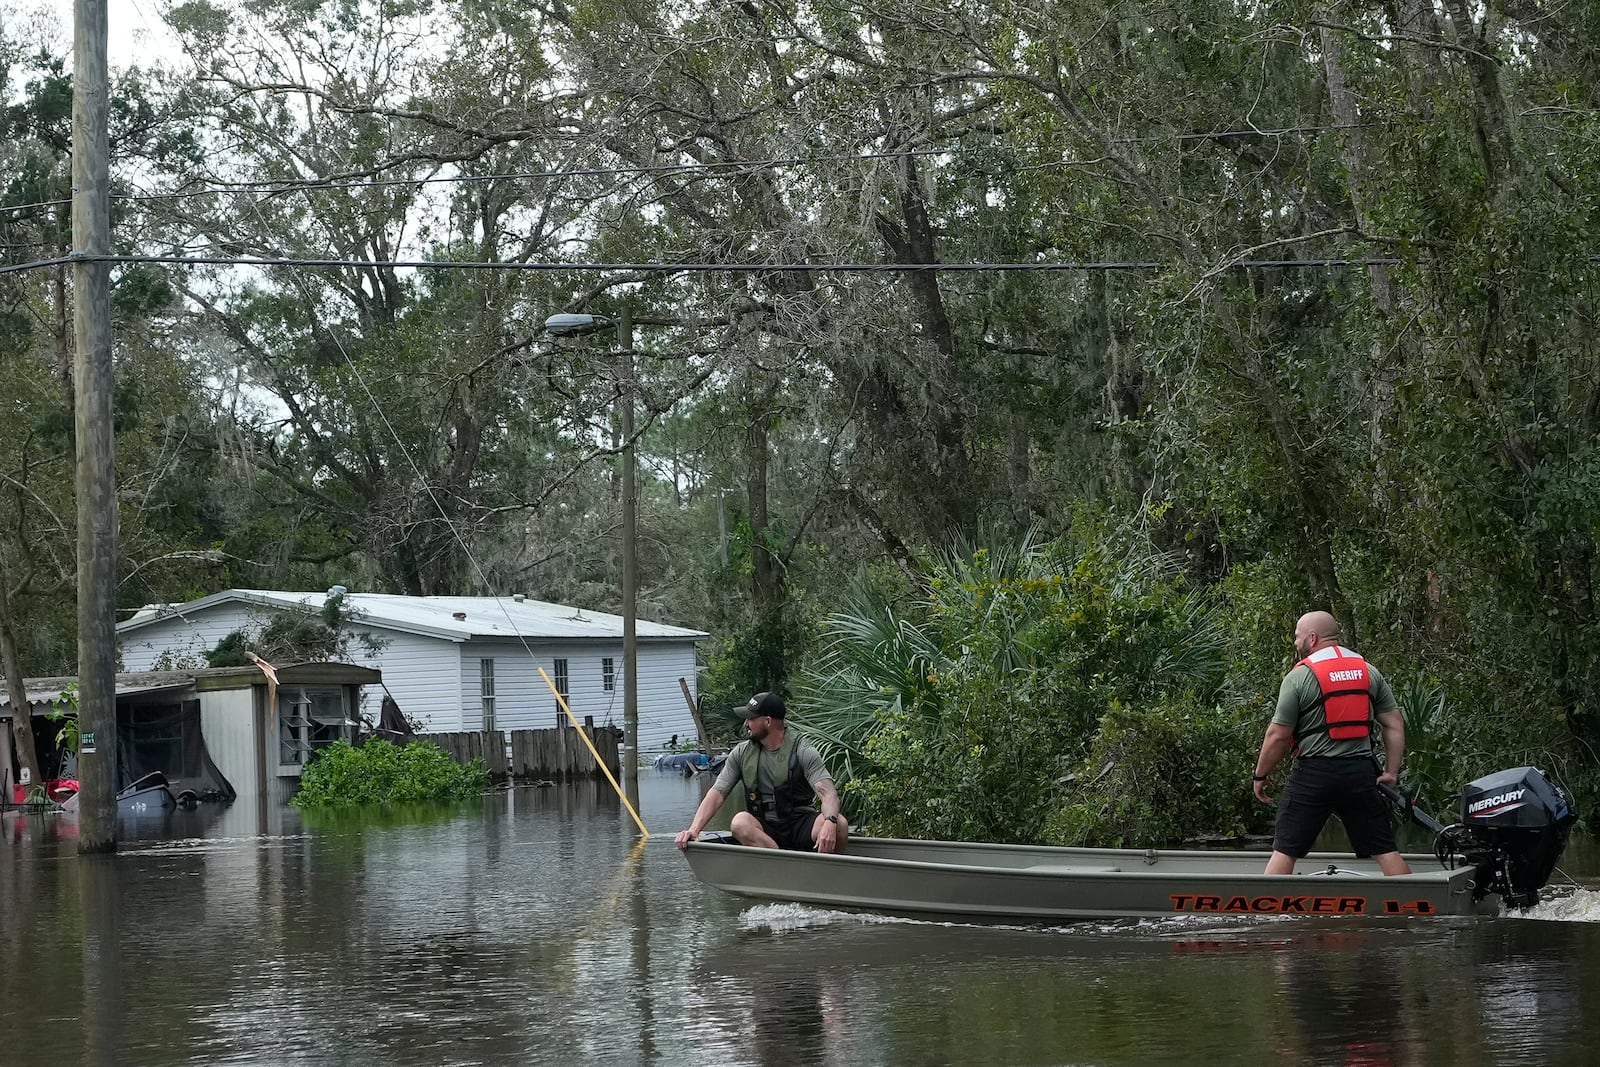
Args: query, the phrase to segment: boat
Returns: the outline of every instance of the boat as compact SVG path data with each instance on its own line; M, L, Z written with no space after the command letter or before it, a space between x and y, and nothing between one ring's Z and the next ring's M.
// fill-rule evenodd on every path
M1385 878L1374 861L1340 853L1315 853L1298 862L1294 875L1264 875L1265 853L1254 851L1077 848L852 837L844 854L817 854L740 846L726 833L704 834L683 849L693 873L704 883L740 896L891 913L998 921L1055 922L1118 917L1152 918L1178 914L1355 917L1416 917L1493 914L1506 907L1531 907L1555 866L1576 816L1567 794L1535 768L1522 767L1478 779L1462 790L1460 822L1446 828L1392 789L1389 795L1406 816L1434 832L1436 853L1407 856L1413 874Z
M706 753L699 751L664 754L656 757L653 762L654 769L661 771L676 771L688 777L708 766L709 758Z
M684 777L691 778L699 774L715 777L721 770L727 758L726 752L710 758L703 750L689 753L679 753L660 756L655 759L654 766L657 771L679 771Z

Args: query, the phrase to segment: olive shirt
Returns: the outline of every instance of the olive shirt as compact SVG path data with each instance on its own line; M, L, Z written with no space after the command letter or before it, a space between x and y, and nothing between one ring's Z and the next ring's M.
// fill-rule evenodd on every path
M789 766L778 766L778 752L764 750L760 753L758 776L760 780L758 785L764 808L771 811L777 785L789 778ZM743 760L748 746L756 742L747 739L738 743L731 751L713 787L724 796L733 796L742 779ZM810 742L802 737L797 742L798 764L806 779L813 787L823 780L832 780L820 755Z
M1321 691L1312 668L1300 663L1286 675L1281 685L1272 722L1296 730L1302 710L1308 708L1320 698ZM1372 754L1371 737L1334 740L1325 731L1303 735L1298 742L1297 756L1332 758L1362 756ZM1374 719L1380 714L1398 710L1399 706L1390 686L1373 665L1367 662L1371 699L1371 713ZM1321 706L1307 714L1305 726L1319 727L1327 721Z

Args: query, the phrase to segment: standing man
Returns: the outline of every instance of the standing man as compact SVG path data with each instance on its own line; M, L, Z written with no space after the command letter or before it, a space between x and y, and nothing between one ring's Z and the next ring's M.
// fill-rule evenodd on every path
M1396 784L1404 753L1403 715L1386 680L1359 655L1338 643L1339 625L1330 612L1314 611L1301 616L1294 631L1294 648L1302 658L1283 680L1272 722L1268 726L1253 776L1254 795L1263 803L1273 803L1264 786L1273 768L1292 751L1297 756L1276 821L1274 850L1264 873L1293 874L1295 861L1307 855L1330 814L1338 815L1358 856L1374 858L1385 875L1409 874L1411 870L1397 850L1385 801L1376 784ZM1386 761L1382 774L1377 774L1371 735L1374 722L1382 729Z
M758 847L831 853L843 851L848 831L835 784L816 749L797 732L786 728L786 705L778 694L766 692L757 694L738 710L750 737L733 748L717 778L694 815L690 828L679 833L674 840L680 849L697 836L736 787L743 786L745 810L733 816L731 832L738 843ZM821 799L821 812L811 805L814 796Z

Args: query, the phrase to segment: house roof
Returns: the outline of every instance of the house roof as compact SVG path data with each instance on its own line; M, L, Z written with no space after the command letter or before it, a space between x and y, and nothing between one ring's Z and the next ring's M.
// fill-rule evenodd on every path
M369 593L346 593L345 603L365 626L435 637L460 642L477 638L592 639L621 639L623 617L518 597L416 596ZM231 589L179 605L149 605L116 627L119 636L175 615L181 616L226 603L245 603L267 608L320 610L326 600L327 593ZM710 636L703 631L638 620L635 628L640 641L696 641Z

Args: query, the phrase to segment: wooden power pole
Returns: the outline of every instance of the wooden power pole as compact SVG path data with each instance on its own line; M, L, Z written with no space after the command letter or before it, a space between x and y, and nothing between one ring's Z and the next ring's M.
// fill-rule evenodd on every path
M116 787L117 748L115 693L115 589L118 529L113 421L113 374L108 261L84 261L81 257L110 255L108 0L75 0L73 99L72 204L73 272L77 533L79 709L80 853L114 852L117 848Z
M635 811L639 811L638 671L637 634L637 485L634 434L634 379L633 325L630 305L623 303L618 322L618 338L622 370L621 429L623 444L621 456L622 484L622 590L624 685L624 714L623 775L625 796Z

